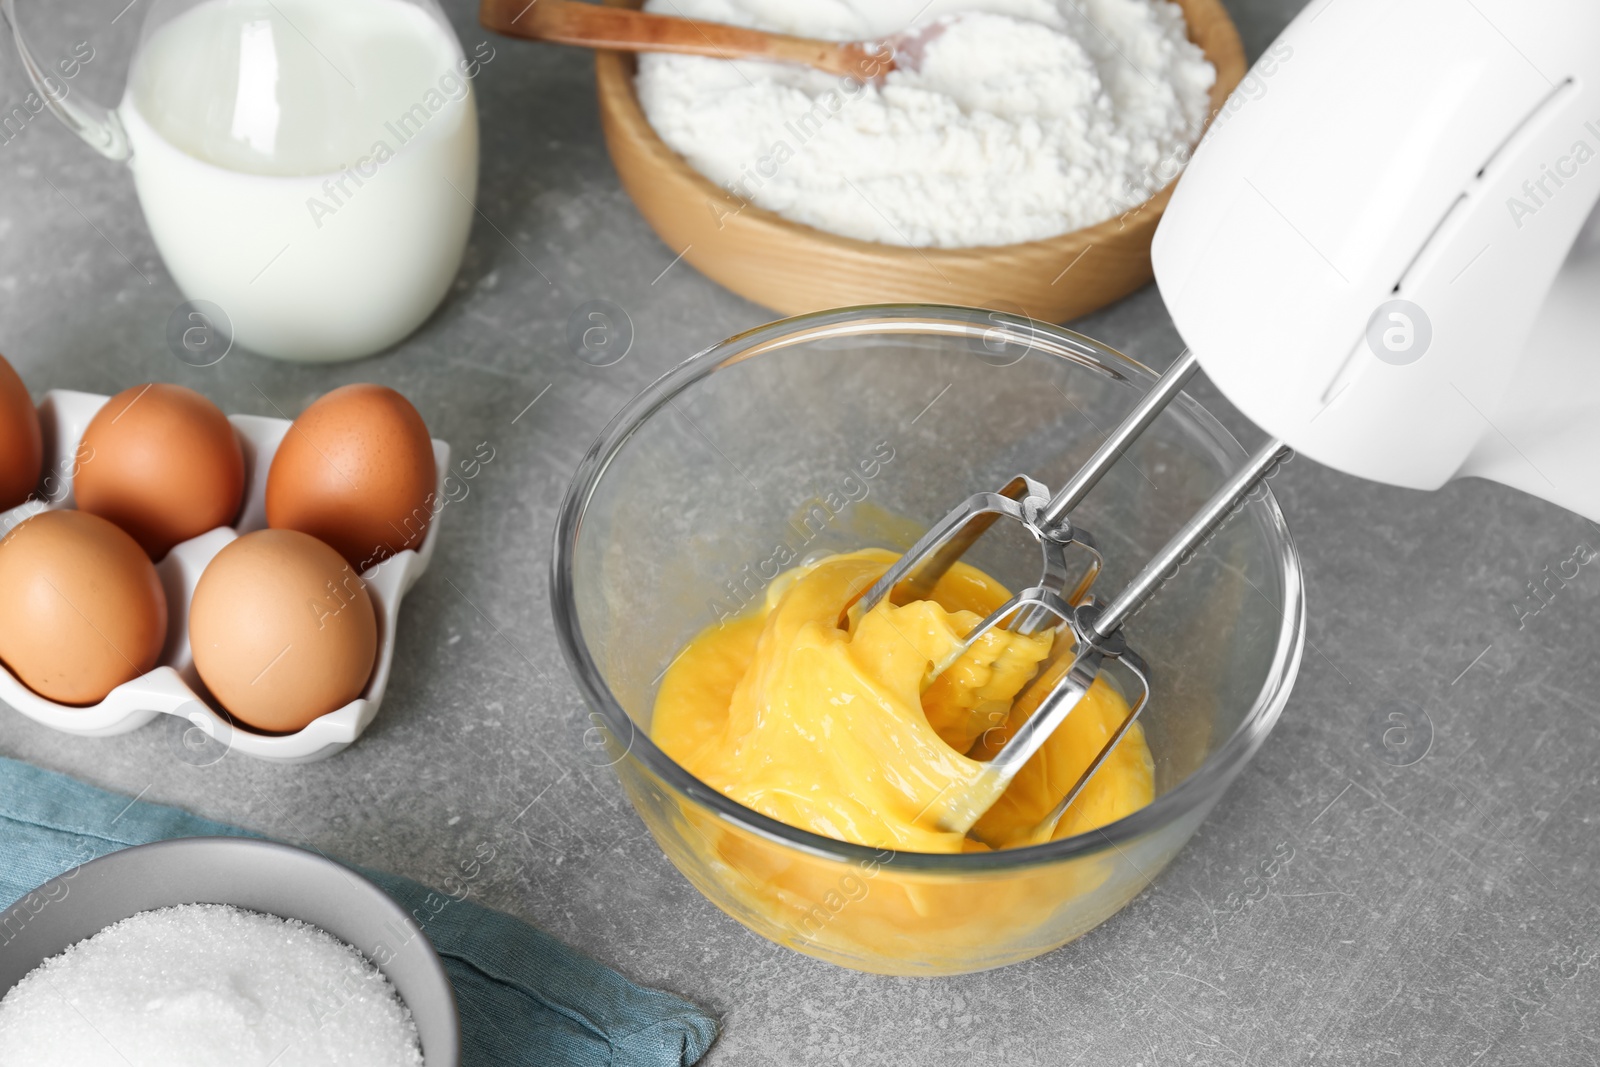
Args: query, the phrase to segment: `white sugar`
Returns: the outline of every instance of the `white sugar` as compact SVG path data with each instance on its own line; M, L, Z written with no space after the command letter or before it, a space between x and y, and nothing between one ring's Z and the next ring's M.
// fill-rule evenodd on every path
M672 55L641 56L637 86L647 119L667 144L736 198L732 207L706 206L717 217L750 203L823 230L887 244L949 247L1004 244L1053 236L1129 212L1178 175L1207 118L1215 70L1188 38L1181 9L1163 0L869 0L648 0L648 10L837 40L881 39L916 15L919 25L960 13L927 47L920 71L896 70L878 87L795 66Z
M415 1023L388 980L356 950L314 926L223 905L185 905L141 913L108 927L41 964L0 1000L0 1067L342 1067L405 1067L422 1064Z

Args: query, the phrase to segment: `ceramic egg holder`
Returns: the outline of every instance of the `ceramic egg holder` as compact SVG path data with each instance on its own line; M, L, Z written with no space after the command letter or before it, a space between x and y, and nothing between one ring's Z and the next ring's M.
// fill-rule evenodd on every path
M217 528L177 545L156 566L168 603L168 634L157 668L115 688L96 705L79 707L50 702L21 683L9 670L0 669L0 699L35 721L64 732L86 736L112 736L137 729L163 713L184 718L225 750L268 761L291 763L319 760L339 752L359 737L376 715L389 681L400 601L428 567L437 537L440 512L436 512L419 549L402 551L362 572L377 618L377 649L373 671L361 697L292 733L277 735L258 732L225 713L207 692L194 667L188 636L189 604L202 572L222 548L243 534L265 528L265 480L277 447L291 426L290 420L244 415L229 416L243 449L246 478L243 508L235 526ZM0 537L35 513L75 505L72 489L73 461L89 422L109 397L57 389L46 394L39 408L45 446L45 494L0 514ZM449 470L450 448L444 441L432 440L439 479L435 499L444 500L443 480Z

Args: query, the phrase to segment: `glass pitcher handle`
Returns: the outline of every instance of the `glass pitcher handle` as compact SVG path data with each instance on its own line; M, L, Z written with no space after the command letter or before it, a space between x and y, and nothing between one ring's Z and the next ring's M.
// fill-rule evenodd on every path
M27 77L50 111L64 124L98 152L113 160L121 161L129 158L131 151L123 124L114 112L89 101L69 100L65 94L51 88L51 80L46 72L36 61L25 43L15 11L15 0L0 0L0 19L11 33Z

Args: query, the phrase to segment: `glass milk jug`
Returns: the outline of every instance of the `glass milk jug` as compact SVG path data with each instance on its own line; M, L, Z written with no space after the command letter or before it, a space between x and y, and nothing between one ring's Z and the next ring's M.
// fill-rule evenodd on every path
M129 163L144 216L168 269L187 299L215 304L237 345L271 356L300 361L348 360L384 350L414 331L443 299L460 264L474 210L478 165L478 127L472 80L492 51L467 57L434 0L155 0L149 6L121 105L111 111L66 93L30 53L19 32L14 0L0 0L0 6L37 93L64 123L103 155Z

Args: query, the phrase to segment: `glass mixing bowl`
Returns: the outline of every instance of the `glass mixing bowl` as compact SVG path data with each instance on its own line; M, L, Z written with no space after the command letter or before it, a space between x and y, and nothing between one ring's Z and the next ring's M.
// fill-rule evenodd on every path
M710 900L753 931L798 951L863 971L910 975L965 973L1031 958L1079 937L1123 907L1171 860L1265 738L1281 711L1298 668L1304 635L1303 589L1298 557L1276 502L1264 487L1186 563L1124 631L1153 671L1153 699L1141 719L1155 763L1155 799L1149 806L1096 831L1020 849L948 855L889 851L835 841L766 818L695 779L649 739L654 692L666 668L692 636L741 612L790 561L873 545L901 550L967 494L997 489L1019 472L1058 488L1155 379L1151 371L1091 339L1023 318L964 308L896 304L830 311L780 321L736 336L686 361L639 395L609 425L581 462L558 519L553 570L555 626L605 752L635 808L671 861ZM1108 563L1096 586L1103 598L1132 575L1245 457L1245 451L1200 404L1182 395L1111 471L1073 517L1097 539ZM1038 554L999 534L1002 523L967 558L1014 588L1030 583Z

